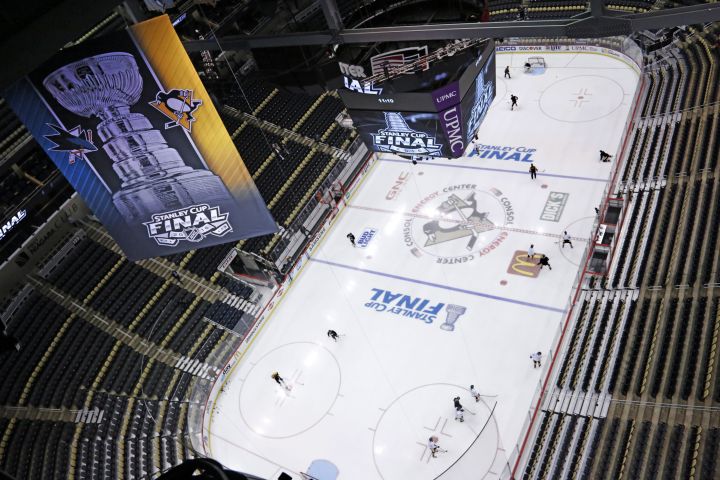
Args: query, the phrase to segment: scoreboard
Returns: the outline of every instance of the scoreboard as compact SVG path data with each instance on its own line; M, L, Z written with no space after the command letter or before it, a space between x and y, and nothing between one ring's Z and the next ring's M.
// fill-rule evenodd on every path
M375 74L371 77L352 78L350 74L362 75L364 71L363 67L341 64L341 70L345 75L345 87L338 91L359 134L368 147L373 151L391 153L414 159L432 157L456 158L462 156L475 133L480 126L495 95L495 47L493 41L483 43L483 48L466 48L448 58L435 54L428 54L425 71L413 67L423 63L423 57L413 58L407 74L388 79L388 75ZM426 88L429 82L433 88ZM373 72L377 69L375 62ZM381 82L373 81L379 78Z

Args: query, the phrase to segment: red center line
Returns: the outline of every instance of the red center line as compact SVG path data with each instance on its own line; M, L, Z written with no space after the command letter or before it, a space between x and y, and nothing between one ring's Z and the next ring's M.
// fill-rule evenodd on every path
M468 222L460 219L447 218L443 217L435 217L418 213L406 212L402 212L386 209L372 207L353 205L347 205L348 208L391 214L398 214L403 216L417 218L463 224L469 223L473 223L472 221ZM498 230L539 235L561 239L563 235L551 233L542 233L534 230L495 225L491 230ZM571 236L570 239L578 241L588 241L588 238L577 237Z

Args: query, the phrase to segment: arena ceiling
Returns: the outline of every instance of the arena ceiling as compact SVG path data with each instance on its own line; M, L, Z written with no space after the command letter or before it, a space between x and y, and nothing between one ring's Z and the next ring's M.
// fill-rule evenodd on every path
M620 14L604 11L603 0L590 0L590 11L569 19L481 23L430 24L419 26L394 26L350 29L345 27L334 0L319 0L328 26L325 31L250 36L234 35L185 42L186 49L191 52L217 49L236 50L252 48L353 43L371 43L381 41L413 41L467 38L542 37L596 37L628 34L637 31L711 22L720 20L720 3L705 3L692 6L653 11L640 14ZM0 27L3 33L0 48L4 55L3 67L0 71L0 88L23 76L64 46L81 36L108 15L114 8L123 3L127 12L138 11L137 0L24 0L0 11Z
M0 41L0 49L3 53L3 67L0 71L0 88L23 76L52 55L69 42L75 40L91 29L112 11L122 1L118 0L23 0L18 2L8 2L0 12L0 30L2 34Z
M354 43L370 43L386 41L417 41L470 38L541 37L559 37L582 38L627 35L639 31L720 21L720 3L708 3L636 14L624 14L606 11L602 0L590 0L590 10L571 18L547 20L437 24L359 28L351 29L345 28L334 0L319 0L329 28L325 31L267 35L244 36L238 35L183 42L189 52L220 49L234 50L305 45L320 45Z

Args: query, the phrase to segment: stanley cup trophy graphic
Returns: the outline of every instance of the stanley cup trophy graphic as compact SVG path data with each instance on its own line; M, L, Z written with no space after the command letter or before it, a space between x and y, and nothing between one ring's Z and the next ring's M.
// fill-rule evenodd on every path
M196 170L185 164L179 153L170 147L160 131L154 129L148 118L139 113L132 113L129 108L140 100L143 87L143 81L133 55L122 52L114 52L86 58L61 67L50 74L43 80L43 85L64 108L80 116L86 117L97 116L101 121L97 127L98 135L104 143L103 148L113 163L112 167L121 180L121 188L113 194L113 203L128 224L136 223L147 219L150 215L200 203L215 204L229 202L231 197L221 179L208 170Z
M468 140L474 136L486 114L495 96L494 87L494 83L492 79L485 83L485 77L491 64L492 63L488 62L476 79L475 100L471 110L467 134Z
M410 129L407 124L405 120L400 113L394 112L384 112L385 119L388 131L399 132L414 133L414 130ZM411 159L415 164L418 160L422 160L416 155L411 155Z
M448 331L454 331L455 327L455 324L461 315L462 316L466 311L466 307L452 304L448 304L446 307L446 318L444 322L440 327L442 329Z
M400 113L394 112L384 112L386 124L387 124L387 130L398 132L403 132L414 133L415 131L409 128L405 120Z

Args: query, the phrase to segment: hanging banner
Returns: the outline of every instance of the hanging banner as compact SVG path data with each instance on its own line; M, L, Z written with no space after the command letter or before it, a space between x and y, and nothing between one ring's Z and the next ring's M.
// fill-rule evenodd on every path
M32 134L131 260L172 254L275 232L277 227L167 16L162 16L135 25L126 30L63 50L29 75L6 90L4 96Z

